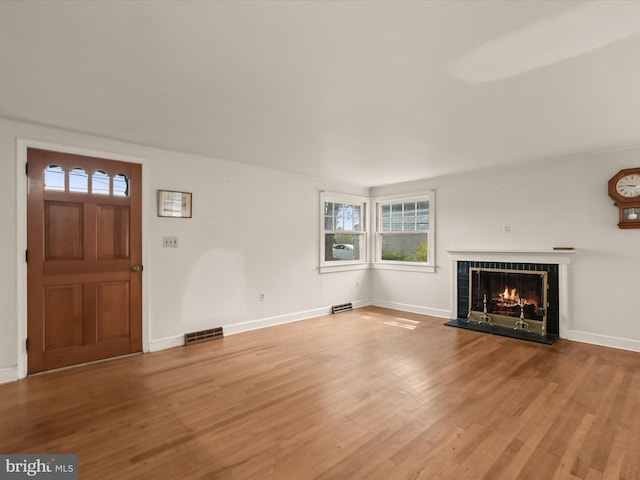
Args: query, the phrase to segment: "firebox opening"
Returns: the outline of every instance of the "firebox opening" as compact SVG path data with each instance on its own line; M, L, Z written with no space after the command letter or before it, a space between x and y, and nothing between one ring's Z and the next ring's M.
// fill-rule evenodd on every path
M547 272L519 270L480 268L470 268L469 273L469 305L468 322L483 323L542 335L546 335L547 313L547 293L548 285Z

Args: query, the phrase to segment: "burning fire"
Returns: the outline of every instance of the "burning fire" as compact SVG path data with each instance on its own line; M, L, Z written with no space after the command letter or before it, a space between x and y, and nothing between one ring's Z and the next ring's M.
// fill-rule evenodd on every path
M499 302L497 303L507 306L525 305L529 304L538 307L538 301L534 298L522 298L516 288L510 288L505 285L504 291L496 294L493 298Z
M517 301L519 300L519 296L516 288L511 289L510 291L508 287L505 287L505 291L501 294L504 299L508 299L510 300Z

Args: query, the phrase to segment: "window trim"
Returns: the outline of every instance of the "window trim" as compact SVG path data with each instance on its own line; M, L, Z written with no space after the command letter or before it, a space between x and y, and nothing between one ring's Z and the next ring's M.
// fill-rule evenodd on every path
M423 192L376 197L371 200L375 206L375 211L374 254L372 261L372 268L382 270L408 271L419 272L436 272L435 255L435 190L430 190ZM382 206L392 204L412 202L417 202L420 201L425 201L429 202L429 228L425 232L427 233L428 257L426 263L394 260L382 260L382 237L384 233L404 233L402 232L383 232L381 227L382 223Z
M319 208L320 218L320 253L320 273L367 269L370 268L369 261L369 211L370 199L365 196L332 192L321 191ZM347 234L361 235L360 248L360 260L325 261L325 236L329 231L325 230L325 219L324 210L325 202L343 203L361 206L361 229L357 231L352 230L344 231Z

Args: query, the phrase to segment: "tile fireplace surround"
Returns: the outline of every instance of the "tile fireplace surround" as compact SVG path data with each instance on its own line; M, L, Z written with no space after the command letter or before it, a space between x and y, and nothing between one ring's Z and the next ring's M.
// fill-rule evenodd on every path
M477 262L521 264L547 264L557 266L558 278L558 324L559 330L558 337L567 338L569 328L568 291L568 267L576 250L551 250L507 250L503 251L493 250L448 250L451 262L451 269L452 275L451 290L452 320L459 317L458 307L459 303L458 294L458 262Z

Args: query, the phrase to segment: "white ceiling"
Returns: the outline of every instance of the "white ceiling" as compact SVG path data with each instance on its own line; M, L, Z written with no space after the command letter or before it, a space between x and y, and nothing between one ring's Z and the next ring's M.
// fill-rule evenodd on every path
M640 7L640 2L606 1L608 11L619 9L624 24L600 11L590 17L605 24L603 29L588 23L577 29L575 13L585 8L584 2L570 1L192 1L83 1L4 1L0 1L0 116L110 137L160 148L249 163L314 176L373 186L546 158L640 144L640 19L630 8ZM507 49L507 68L497 65Z

